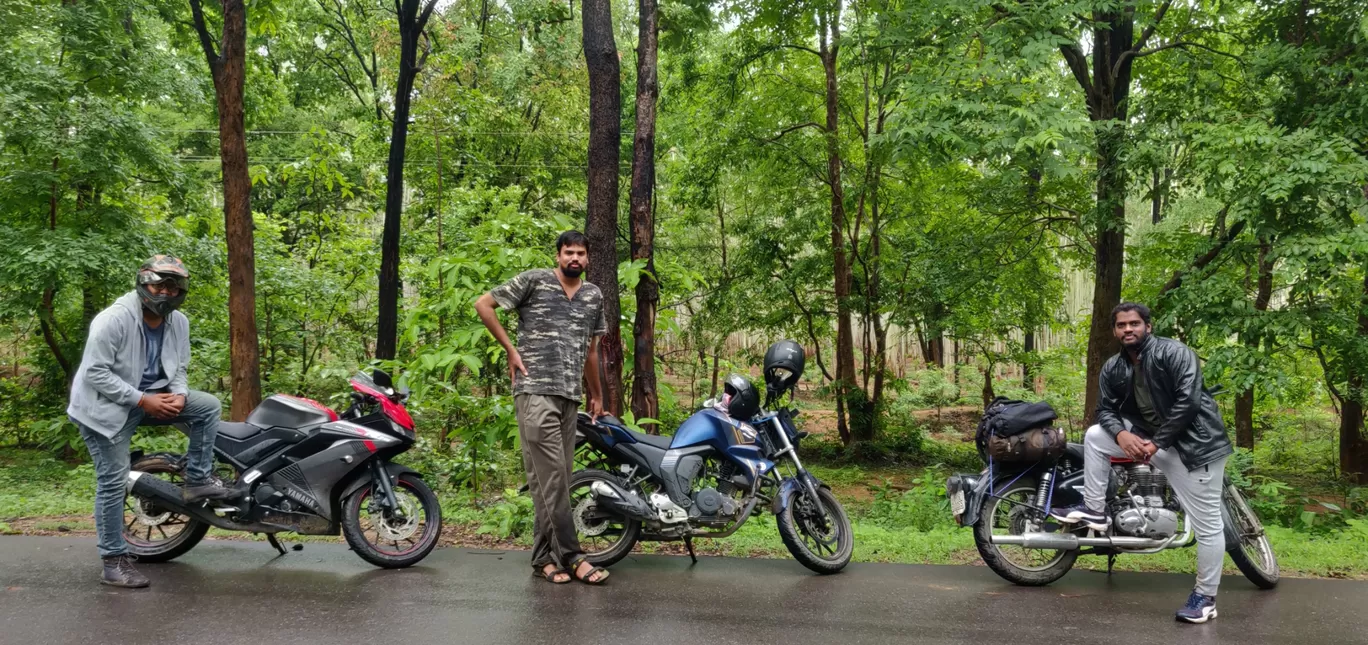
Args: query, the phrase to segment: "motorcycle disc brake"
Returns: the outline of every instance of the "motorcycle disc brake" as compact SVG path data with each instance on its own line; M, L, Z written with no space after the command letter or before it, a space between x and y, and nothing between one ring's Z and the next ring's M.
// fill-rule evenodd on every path
M599 536L606 532L608 525L607 518L593 524L586 518L588 514L596 509L596 505L592 497L585 497L576 506L573 513L573 520L577 531L582 535L590 537Z
M396 541L409 539L416 531L418 522L418 515L416 505L412 499L405 496L398 499L401 509L401 513L382 513L376 523L377 534L384 540Z

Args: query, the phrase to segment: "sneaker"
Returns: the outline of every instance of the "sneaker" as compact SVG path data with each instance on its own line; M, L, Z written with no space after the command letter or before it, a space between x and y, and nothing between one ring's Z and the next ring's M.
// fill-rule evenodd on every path
M182 493L182 500L187 503L195 502L207 499L216 500L225 500L234 496L234 492L217 481L209 480L204 482L188 482L184 485Z
M1208 596L1198 593L1194 590L1189 597L1185 606L1176 612L1176 620L1189 623L1201 624L1217 617L1216 600L1215 596Z
M102 558L103 564L103 572L101 583L112 586L128 588L141 588L150 586L150 581L133 567L133 556L124 554Z
M1083 523L1093 530L1100 532L1107 532L1111 521L1105 514L1090 510L1086 505L1080 504L1073 506L1056 509L1051 512L1051 517L1064 524L1074 524Z

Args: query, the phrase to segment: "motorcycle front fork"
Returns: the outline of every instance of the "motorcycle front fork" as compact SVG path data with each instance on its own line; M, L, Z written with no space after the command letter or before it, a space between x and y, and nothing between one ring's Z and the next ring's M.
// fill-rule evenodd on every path
M373 498L380 507L388 512L398 509L398 503L384 463L377 459L372 461L370 465L373 480L377 485L378 490Z

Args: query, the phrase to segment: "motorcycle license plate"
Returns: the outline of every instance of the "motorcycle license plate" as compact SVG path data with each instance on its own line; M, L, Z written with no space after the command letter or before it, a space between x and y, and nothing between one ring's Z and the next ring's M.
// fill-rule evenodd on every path
M952 513L957 519L964 514L966 507L966 502L964 490L957 490L951 495L950 500L951 509Z

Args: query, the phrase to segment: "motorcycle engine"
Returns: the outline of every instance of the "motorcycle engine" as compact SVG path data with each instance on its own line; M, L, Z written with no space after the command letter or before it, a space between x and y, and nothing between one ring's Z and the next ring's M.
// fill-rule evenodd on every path
M1114 525L1118 532L1125 535L1154 539L1162 539L1174 536L1178 530L1178 514L1167 505L1168 487L1167 478L1161 471L1149 464L1130 464L1116 469L1122 484L1119 502L1124 508L1115 514ZM1128 497L1130 504L1125 503Z
M735 502L731 497L724 496L711 486L695 492L693 496L694 508L698 511L698 515L703 517L728 516L736 515L737 507Z

